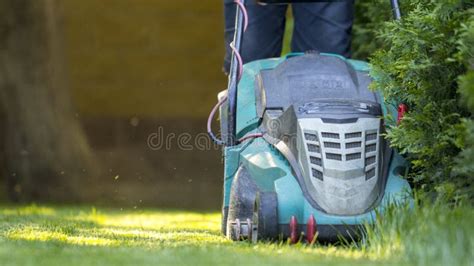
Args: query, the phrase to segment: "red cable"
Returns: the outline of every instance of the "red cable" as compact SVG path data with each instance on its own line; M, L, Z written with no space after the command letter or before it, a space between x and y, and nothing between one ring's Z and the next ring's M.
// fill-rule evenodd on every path
M215 105L211 111L207 121L207 130L209 135L214 142L219 145L224 145L225 143L226 142L222 140L217 138L212 131L212 121L216 113L220 106L222 106L227 99L227 96L225 96Z
M238 63L239 71L238 78L239 82L241 78L243 73L243 62L242 58L240 54L237 50L232 42L231 44L230 42L230 47L234 53L237 59Z
M252 134L246 135L238 140L239 142L243 142L250 139L258 138L263 137L264 134L262 133L256 133Z
M244 17L244 33L247 29L248 25L248 15L245 5L239 0L234 0L234 2L238 5L242 12Z

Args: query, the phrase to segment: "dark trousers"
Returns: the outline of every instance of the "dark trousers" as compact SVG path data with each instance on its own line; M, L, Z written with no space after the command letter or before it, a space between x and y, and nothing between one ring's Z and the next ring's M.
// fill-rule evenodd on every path
M310 50L315 50L321 52L334 53L350 57L351 32L354 14L354 0L345 0L347 1L291 4L294 18L294 28L291 45L292 52L304 52ZM256 4L255 0L247 0L246 6L249 18L248 29L243 35L242 56L244 63L260 59L280 56L285 26L285 17L288 5L263 5ZM225 30L225 38L226 52L224 66L225 71L229 72L231 53L229 43L233 40L236 8L234 0L224 0Z

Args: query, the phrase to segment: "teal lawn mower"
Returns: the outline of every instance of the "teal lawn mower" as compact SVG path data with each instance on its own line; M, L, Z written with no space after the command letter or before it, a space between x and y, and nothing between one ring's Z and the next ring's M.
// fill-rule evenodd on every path
M243 65L239 52L246 24L245 0L236 0L238 4L234 40L231 45L233 52L229 78L228 89L218 94L219 102L211 112L208 122L208 131L213 141L223 145L224 161L225 165L222 233L232 240L288 239L294 243L300 240L312 241L336 241L339 237L358 238L362 224L375 222L377 212L383 213L389 203L411 201L411 190L407 181L401 177L408 164L383 138L385 128L397 123L385 117L402 117L407 108L402 104L385 102L382 94L368 89L373 77L369 77L369 67L366 62L344 58L340 55L314 52L288 54L282 57L253 61ZM218 110L220 114L221 140L211 132L212 119ZM397 1L391 0L395 18L401 17ZM267 0L263 2L268 4L291 1Z

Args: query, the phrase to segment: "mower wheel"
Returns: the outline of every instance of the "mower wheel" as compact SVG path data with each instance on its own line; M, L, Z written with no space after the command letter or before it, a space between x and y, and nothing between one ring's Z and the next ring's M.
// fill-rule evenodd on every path
M277 194L274 192L257 192L253 211L251 239L254 243L258 240L269 239L275 239L278 235L278 228L277 199Z

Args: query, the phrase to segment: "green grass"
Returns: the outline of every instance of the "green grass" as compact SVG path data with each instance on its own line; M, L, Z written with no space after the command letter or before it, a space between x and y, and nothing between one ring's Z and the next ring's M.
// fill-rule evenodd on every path
M79 207L32 206L7 206L0 209L0 265L112 265L188 264L192 265L227 264L241 265L282 264L360 265L399 264L403 263L432 265L436 264L465 265L473 263L473 210L466 208L460 208L453 210L437 208L417 210L415 215L408 210L393 210L388 216L398 216L398 219L381 219L380 226L368 230L369 239L361 243L336 246L310 246L302 244L292 245L285 243L260 243L256 245L245 243L232 243L220 235L220 214L181 211L100 209Z
M391 257L402 262L417 265L474 265L474 210L470 207L455 207L442 204L415 206L411 208L407 206L393 206L383 215L379 215L376 224L367 228L367 240L360 248L370 253L376 257Z

